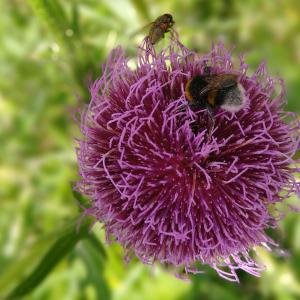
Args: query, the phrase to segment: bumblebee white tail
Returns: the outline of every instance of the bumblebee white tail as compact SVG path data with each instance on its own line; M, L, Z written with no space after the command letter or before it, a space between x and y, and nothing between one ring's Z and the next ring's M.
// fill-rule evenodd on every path
M235 88L229 89L224 98L224 102L221 106L222 109L232 112L236 112L243 108L245 106L246 102L247 99L245 95L245 91L242 85L240 84L238 84Z

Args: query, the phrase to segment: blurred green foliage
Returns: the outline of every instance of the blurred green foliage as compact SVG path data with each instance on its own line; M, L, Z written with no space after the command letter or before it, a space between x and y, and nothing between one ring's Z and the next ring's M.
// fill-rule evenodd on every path
M300 217L295 213L289 214L274 236L289 252L289 256L283 257L258 250L259 259L269 267L259 280L240 271L241 284L237 285L220 279L214 272L207 270L207 274L193 277L191 283L181 281L159 267L151 268L134 261L127 265L123 263L123 253L118 245L103 246L104 234L99 225L95 226L91 235L85 226L77 238L74 221L79 215L79 208L71 188L73 181L77 179L77 172L74 137L79 137L77 126L71 117L71 110L89 99L87 86L90 79L100 76L100 66L109 51L119 43L127 49L128 55L134 55L136 46L143 37L143 32L133 38L129 35L162 13L169 12L174 16L177 30L184 44L201 52L208 51L212 42L221 40L229 47L236 45L234 53L244 52L252 70L265 57L271 73L286 80L287 85L288 109L299 113L300 75L300 2L296 0L253 0L243 1L177 0L173 1L163 0L142 1L134 0L82 0L12 0L0 2L0 139L1 145L0 168L0 196L1 200L0 221L0 299L9 294L12 299L28 292L24 299L114 299L118 300L153 299L177 300L186 299L277 299L283 300L300 299Z

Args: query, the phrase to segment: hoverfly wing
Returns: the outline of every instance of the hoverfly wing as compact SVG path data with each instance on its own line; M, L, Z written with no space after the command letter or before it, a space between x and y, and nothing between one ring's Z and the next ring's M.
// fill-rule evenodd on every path
M154 25L153 24L156 22L151 22L147 24L134 31L134 32L129 35L130 40L131 39L135 37L137 35L147 30L149 31L150 27Z

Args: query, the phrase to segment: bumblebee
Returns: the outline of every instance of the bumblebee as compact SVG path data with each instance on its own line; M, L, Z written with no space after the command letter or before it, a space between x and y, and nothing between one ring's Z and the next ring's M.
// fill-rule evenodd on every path
M149 24L151 26L149 31L148 38L151 44L154 45L160 40L164 38L164 34L170 31L172 27L175 23L171 14L166 13L160 16L153 22Z
M236 112L243 108L246 102L245 91L241 84L238 81L238 74L228 74L222 73L220 74L214 74L196 75L188 81L185 87L185 95L190 107L194 112L203 109L207 109L207 110L212 122L212 130L215 122L214 117L214 112L216 108L221 108L227 111ZM204 72L209 74L209 71Z

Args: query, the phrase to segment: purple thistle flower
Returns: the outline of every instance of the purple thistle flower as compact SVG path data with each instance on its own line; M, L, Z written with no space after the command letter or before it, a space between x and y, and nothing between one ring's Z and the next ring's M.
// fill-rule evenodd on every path
M300 171L292 158L299 146L300 126L296 114L284 112L284 82L279 80L282 90L275 96L275 82L269 76L263 62L251 76L246 74L247 66L241 56L239 66L234 66L230 55L221 44L213 48L209 54L200 57L175 40L168 48L156 55L149 46L139 52L137 69L131 70L120 47L112 51L104 68L102 77L91 86L91 100L87 109L81 116L81 130L84 138L79 142L78 159L82 179L78 184L79 190L90 197L92 207L85 212L105 224L106 236L113 236L122 245L129 257L134 253L142 262L151 264L157 261L185 269L186 273L198 273L195 263L211 265L223 277L232 281L239 281L235 270L242 269L257 277L264 268L252 258L248 252L256 246L276 245L264 231L270 227L276 227L280 214L276 209L270 209L293 193L299 193L300 185L293 176ZM203 74L205 65L209 65L216 73L235 73L240 75L240 83L246 91L247 106L236 113L228 112L220 109L216 112L215 125L211 138L209 136L209 116L205 110L194 112L188 107L184 91L187 80L196 75ZM195 135L190 125L195 120L200 131Z

